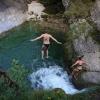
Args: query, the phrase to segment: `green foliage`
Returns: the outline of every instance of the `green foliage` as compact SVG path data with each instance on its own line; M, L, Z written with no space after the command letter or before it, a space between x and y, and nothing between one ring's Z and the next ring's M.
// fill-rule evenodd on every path
M19 85L21 90L20 92L21 93L16 95L15 91L11 88L7 87L8 86L3 83L3 79L1 77L0 82L0 100L96 100L96 97L98 97L100 92L100 86L93 88L89 89L89 91L81 93L75 94L76 95L71 95L65 94L65 92L64 91L60 89L48 90L31 90L30 87L26 88L28 86L27 83L26 79L29 73L29 72L24 66L20 65L18 61L17 60L13 60L12 65L12 66L8 71L11 78L11 79L15 80L18 85ZM22 87L25 90L23 91L22 92ZM93 95L94 93L95 95L95 96Z
M27 78L29 73L28 69L27 69L22 65L20 65L18 61L14 59L12 62L12 66L10 67L8 71L8 75L13 82L14 80L15 84L17 84L19 86L18 90L15 90L14 87L9 87L7 83L6 84L3 77L1 78L0 79L0 92L1 92L0 96L0 100L8 100L13 99L14 100L16 98L16 94L17 94L19 90L21 94L22 90L24 92L29 90L29 85L27 81Z
M14 59L12 62L12 65L8 71L9 75L13 81L14 80L15 80L17 84L18 84L21 89L25 89L27 86L28 85L27 80L28 74L30 72L26 69L28 68L26 68L22 65L20 65L18 61Z
M76 54L73 47L73 40L79 38L81 36L82 38L82 36L86 38L90 35L91 31L93 31L92 26L84 19L79 19L78 21L74 22L71 24L70 23L69 30L66 34L66 38L65 49L65 57L68 61L65 62L71 62L72 60L76 55Z
M71 25L70 23L69 30L66 34L66 40L67 42L71 42L75 39L80 37L78 36L82 36L87 37L92 30L93 32L93 27L84 19L80 19L76 22L73 22Z
M91 34L92 38L98 43L100 44L100 31L99 31L96 29L95 28L93 32L91 32Z
M88 1L84 0L72 0L69 7L67 11L65 11L65 16L67 16L71 18L72 17L86 17L90 15L90 11L93 4L93 1L91 0L86 0Z
M80 20L71 24L70 25L70 33L72 33L71 37L69 37L73 39L72 40L75 38L77 38L81 35L85 36L83 37L88 36L89 32L92 31L92 26L84 19L78 19Z

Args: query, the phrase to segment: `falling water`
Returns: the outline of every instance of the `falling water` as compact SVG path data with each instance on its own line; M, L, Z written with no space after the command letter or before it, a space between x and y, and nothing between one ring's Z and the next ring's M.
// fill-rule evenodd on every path
M63 70L63 68L62 64L59 64L59 63L62 59L63 51L61 47L61 45L54 44L52 43L49 50L49 54L50 58L52 56L53 59L42 60L40 59L41 55L41 42L30 42L29 40L36 37L40 35L40 33L36 32L38 30L32 25L34 25L32 22L30 23L25 23L22 25L8 32L9 33L12 35L8 35L0 40L0 65L4 67L4 68L8 68L11 66L11 62L13 59L17 59L19 60L21 64L23 64L29 68L32 68L33 72L29 77L32 84L32 87L36 89L49 89L60 88L66 92L68 94L74 94L80 92L82 91L77 90L71 82L68 75L66 71Z
M55 63L50 62L52 61L44 62L46 61L41 61L40 65L41 67L39 68L30 75L29 78L32 84L32 87L35 89L43 89L48 90L49 88L49 90L57 88L59 88L65 91L65 93L69 94L73 94L81 92L82 91L77 90L73 85L70 80L68 75L66 71L62 70L64 69L60 67L62 66L60 66ZM50 65L50 63L51 63L53 64ZM38 61L39 63L39 60ZM49 66L48 64L49 63Z

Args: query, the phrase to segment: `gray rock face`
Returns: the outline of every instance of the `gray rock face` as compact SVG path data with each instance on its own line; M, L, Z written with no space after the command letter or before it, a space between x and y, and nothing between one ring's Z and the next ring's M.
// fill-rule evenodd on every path
M92 37L88 34L89 33L89 25L87 25L89 23L85 22L84 24L82 23L80 24L75 23L76 27L74 26L74 30L75 30L74 32L75 33L75 31L76 31L76 34L77 34L77 32L80 32L80 35L78 37L73 40L74 51L75 50L75 52L77 52L77 54L79 54L79 55L84 55L84 59L86 62L88 66L86 66L88 71L84 73L83 73L83 75L81 75L81 77L84 81L88 83L89 82L89 83L97 83L97 84L100 84L100 45L96 43L96 42L92 39ZM85 23L85 26L87 25L88 27L83 28ZM82 26L82 29L84 29L84 31L81 31L81 27L80 26ZM83 27L82 24L83 24ZM80 25L80 26L79 25ZM91 28L90 29L91 29ZM76 30L75 30L76 29ZM88 30L87 29L88 29Z
M84 81L85 80L87 83L91 83L91 82L95 84L100 83L100 72L88 72L86 74L85 72L82 76Z
M28 4L24 1L26 0L4 0L0 1L0 3L1 7L0 5L0 11L4 10L10 7L12 7L16 8L20 10L25 10L27 8L26 4Z
M28 12L29 7L28 4L32 2L30 1L34 1L32 0L1 0L0 3L0 34L5 31L7 31L12 28L21 24L27 20L28 20L28 16L29 18L30 16ZM38 5L35 4L34 9L35 7L36 11L40 13L39 9L37 8L39 8Z
M96 0L96 2L94 6L92 11L91 12L91 17L94 22L94 24L95 22L99 31L100 29L100 0Z
M14 1L16 0L3 0L5 1L0 1L0 33L1 33L10 29L21 24L26 20L26 16L25 11L27 8L27 6L25 6L24 1L25 0L17 1L19 0Z
M66 11L69 5L70 0L62 0L62 2L65 8Z
M10 7L8 8L2 12L0 12L0 34L3 34L1 33L10 29L23 23L26 19L26 17L24 13L22 13L24 12L13 7Z
M86 72L82 75L81 76L82 80L83 80L87 83L93 83L100 84L100 45L96 44L95 43L91 37L89 37L86 39L84 38L83 40L80 35L79 39L76 39L73 44L74 44L74 47L77 53L81 55L82 53L84 55L84 59L86 62L88 66L86 66L88 71Z
M93 38L89 37L86 39L85 38L83 39L80 35L79 39L75 39L74 42L73 41L75 51L80 55L84 55L84 58L85 60L88 65L87 69L90 71L100 71L100 45L95 44L95 42L91 39Z

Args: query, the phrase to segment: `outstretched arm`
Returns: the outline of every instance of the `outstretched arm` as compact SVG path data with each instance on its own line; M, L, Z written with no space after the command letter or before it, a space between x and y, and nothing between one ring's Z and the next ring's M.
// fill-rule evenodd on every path
M62 43L58 41L53 37L51 35L51 39L53 39L56 43L61 44L62 44Z
M43 37L42 35L34 39L29 40L31 41L35 41Z
M78 64L77 60L71 67L72 68L76 65Z

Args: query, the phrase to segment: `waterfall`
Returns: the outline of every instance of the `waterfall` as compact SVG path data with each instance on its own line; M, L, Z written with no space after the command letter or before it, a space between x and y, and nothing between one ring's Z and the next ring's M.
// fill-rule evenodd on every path
M58 65L53 63L54 64L49 65L48 66L47 62L43 62L45 61L41 62L42 63L45 63L44 66L41 66L41 68L39 68L30 75L29 78L31 82L32 88L36 89L40 89L51 90L57 88L59 88L65 91L66 94L73 94L78 93L82 91L85 91L83 90L80 91L74 87L70 80L68 75L66 71L63 70L63 68L60 68L62 67ZM48 63L50 64L50 62ZM44 65L42 64L40 64L42 65ZM47 68L46 66L47 65Z

